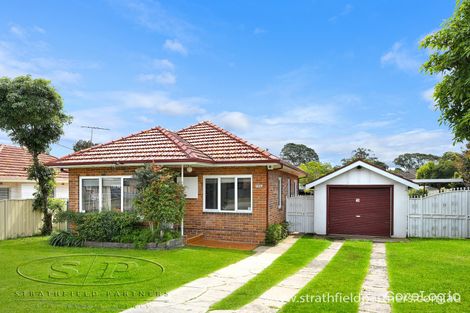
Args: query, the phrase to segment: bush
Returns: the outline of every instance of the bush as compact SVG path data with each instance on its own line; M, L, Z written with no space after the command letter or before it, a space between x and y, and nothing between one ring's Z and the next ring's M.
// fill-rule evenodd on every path
M414 190L416 189L410 189L408 193L409 197L420 197L427 196L428 192L427 190L423 189L419 188L421 189Z
M266 244L271 245L275 245L280 241L288 236L287 223L288 222L285 222L281 224L273 224L269 225L267 230L266 233L266 238L265 240Z
M49 244L53 246L61 246L74 247L78 247L82 246L84 241L83 238L74 235L69 232L65 231L63 231L56 233L52 234L49 240Z

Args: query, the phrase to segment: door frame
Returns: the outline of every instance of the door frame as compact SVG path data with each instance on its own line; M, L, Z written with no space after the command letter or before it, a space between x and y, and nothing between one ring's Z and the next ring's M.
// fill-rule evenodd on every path
M380 189L389 188L390 192L390 232L389 236L392 237L394 233L394 221L393 217L394 213L394 185L385 184L383 185L378 184L370 185L345 185L339 184L337 185L327 185L326 206L327 214L326 229L326 233L330 235L329 229L331 216L330 211L330 189L348 188L355 189Z

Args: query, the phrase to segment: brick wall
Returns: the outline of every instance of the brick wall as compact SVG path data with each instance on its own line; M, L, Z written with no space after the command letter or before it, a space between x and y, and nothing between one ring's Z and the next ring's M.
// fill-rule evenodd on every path
M294 175L289 174L278 170L268 171L269 183L269 199L268 222L269 224L280 223L284 222L286 218L286 198L288 191L288 179L290 179L292 194L294 191L294 181L297 181L299 179ZM280 176L282 179L282 195L281 208L279 208L278 203L278 179Z
M190 173L185 172L185 176L198 176L198 199L187 199L187 203L184 224L186 234L190 235L203 233L206 239L210 239L245 242L259 244L264 241L267 224L279 223L285 220L285 197L287 193L287 178L298 179L294 176L277 170L269 171L264 167L226 167L222 168L196 168ZM252 213L213 213L203 212L203 175L252 175L253 193L253 204ZM79 176L88 176L133 175L136 167L104 167L102 168L78 168L69 170L69 206L71 211L79 211ZM280 210L277 205L277 178L280 174L283 178L283 204ZM269 200L269 211L267 215L268 198ZM269 178L269 196L267 195L268 185Z

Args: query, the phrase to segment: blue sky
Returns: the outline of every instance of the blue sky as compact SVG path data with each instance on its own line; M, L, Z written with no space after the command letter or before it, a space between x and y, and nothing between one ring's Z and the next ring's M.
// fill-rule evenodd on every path
M24 74L49 78L63 97L66 111L75 117L73 123L67 127L59 145L53 145L52 154L59 156L66 155L76 139L89 138L89 131L79 126L88 125L110 128L95 133L95 142L103 142L159 125L174 131L207 118L277 155L286 142L303 143L314 148L322 160L336 164L358 146L370 148L383 160L389 163L400 153L409 152L441 153L459 148L452 145L452 135L446 126L440 126L430 95L437 78L419 74L419 66L426 58L427 52L418 50L419 39L435 30L453 11L454 1L202 1L158 1L135 0L111 1L2 1L0 3L0 76L13 76ZM9 142L6 134L0 134L0 142Z

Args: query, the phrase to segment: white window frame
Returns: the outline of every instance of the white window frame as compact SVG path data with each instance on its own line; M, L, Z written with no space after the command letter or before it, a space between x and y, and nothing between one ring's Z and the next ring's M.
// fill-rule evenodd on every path
M124 191L124 179L128 179L133 177L130 175L126 175L122 176L121 175L117 176L80 176L79 181L79 212L85 212L82 208L82 181L88 179L98 179L99 185L98 183L99 189L98 202L99 212L103 211L102 210L102 182L103 178L120 178L121 196L121 212L124 212L123 203L124 205L123 189Z
M203 178L203 212L214 213L244 214L251 214L253 210L253 175L204 175ZM234 190L235 210L231 211L221 210L221 178L234 178L235 190ZM248 210L238 210L238 178L250 178L251 182L250 187L250 206ZM206 179L217 179L217 209L206 209Z
M278 178L278 209L281 209L282 207L282 178L280 175Z

